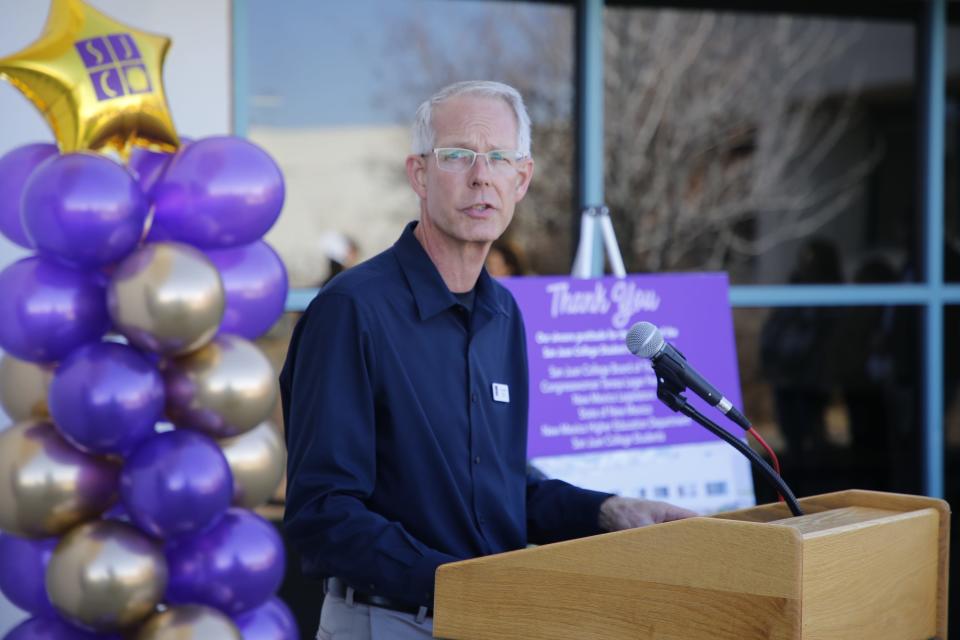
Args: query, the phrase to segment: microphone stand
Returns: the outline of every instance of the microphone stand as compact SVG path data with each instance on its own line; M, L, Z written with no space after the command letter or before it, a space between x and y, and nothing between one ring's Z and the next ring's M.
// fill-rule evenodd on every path
M750 460L767 481L773 485L786 502L793 516L801 516L803 513L793 493L779 474L748 445L712 421L692 406L682 394L687 389L670 358L662 358L653 364L653 369L657 377L657 397L671 409L687 416L734 447Z

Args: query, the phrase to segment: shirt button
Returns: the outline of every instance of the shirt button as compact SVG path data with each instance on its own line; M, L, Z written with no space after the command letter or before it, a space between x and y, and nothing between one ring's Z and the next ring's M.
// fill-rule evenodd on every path
M481 459L480 456L476 456L474 459L474 463L476 464L480 464Z
M480 524L484 524L485 522L485 518L482 516L478 516L478 523Z
M477 403L478 399L477 393L476 392L472 392L471 395L471 400L473 403Z

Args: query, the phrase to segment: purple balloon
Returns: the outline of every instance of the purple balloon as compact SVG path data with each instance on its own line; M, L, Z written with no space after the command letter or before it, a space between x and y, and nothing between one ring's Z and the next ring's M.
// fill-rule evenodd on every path
M142 238L148 207L148 200L131 173L122 166L103 156L90 153L71 153L48 160L35 170L27 182L22 197L21 218L25 232L35 245L40 255L58 259L77 267L97 267L115 262L132 252Z
M227 461L220 447L211 439L195 432L175 430L153 436L136 448L127 459L121 473L120 484L121 500L133 523L145 532L157 537L167 537L194 533L206 528L222 516L232 501L232 475Z
M45 617L52 617L57 615L45 588L45 576L46 568L58 540L57 538L32 539L23 538L0 531L0 591L11 603L30 614Z
M266 602L281 584L284 572L284 548L278 533L272 525L262 518L247 510L231 508L216 524L204 532L169 542L166 552L170 574L166 598L171 603L196 603L209 605L231 615L248 611Z
M74 351L62 362L52 379L48 395L49 409L54 422L61 434L78 448L91 453L114 453L124 455L140 442L153 435L156 422L162 418L165 399L163 380L155 364L135 349L124 344L104 342L85 345Z
M132 150L128 164L128 168L137 179L142 190L148 197L152 197L152 189L163 174L173 156L173 153L153 151L139 147Z
M5 636L5 640L119 640L120 636L112 635L104 635L82 630L56 618L29 618L12 630Z
M206 251L207 255L219 271L224 285L226 305L219 333L235 334L252 340L262 335L274 324L284 311L288 287L287 273L282 261L273 249L262 240L241 247Z
M136 178L141 188L151 201L153 197L153 190L159 180L162 176L173 157L173 152L156 151L140 147L133 147L127 166ZM179 136L180 145L181 149L193 141L191 137Z
M105 287L101 275L94 273L86 273L34 256L13 263L0 273L0 347L20 359L35 362L51 362L60 360L80 345L99 340L109 328L110 322L107 312Z
M47 159L58 154L57 145L42 143L44 144L32 144L19 147L0 157L0 233L16 244L31 250L34 246L25 232L21 222L21 200L25 185L35 169Z
M130 524L132 524L131 518L122 503L119 501L101 515L101 519L106 520L113 520Z
M248 244L260 238L274 224L282 208L284 197L284 185L281 172L269 155L259 147L241 138L225 136L200 139L179 150L154 188L155 214L150 238L179 240L201 248L225 248Z
M234 617L234 621L241 633L244 640L296 640L300 637L296 622L292 613L285 603L275 596L259 607Z

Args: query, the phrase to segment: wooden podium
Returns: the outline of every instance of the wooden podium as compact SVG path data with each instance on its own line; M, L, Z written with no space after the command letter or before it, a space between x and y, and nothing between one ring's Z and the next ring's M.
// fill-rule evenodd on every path
M906 495L852 490L800 499L805 516L793 518L784 504L773 504L527 549L440 566L437 573L434 624L434 637L461 640L545 639L770 640L921 640L947 637L949 506L942 500Z

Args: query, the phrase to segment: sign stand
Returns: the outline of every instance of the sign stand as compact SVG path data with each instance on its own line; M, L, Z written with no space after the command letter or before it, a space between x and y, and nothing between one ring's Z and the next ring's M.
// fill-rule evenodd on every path
M608 207L602 205L583 208L581 216L580 239L571 274L575 278L585 279L603 276L604 249L613 274L617 277L622 278L626 276L626 271L610 217ZM602 238L602 245L595 241L596 230L599 227ZM595 258L599 251L599 259L595 265Z

